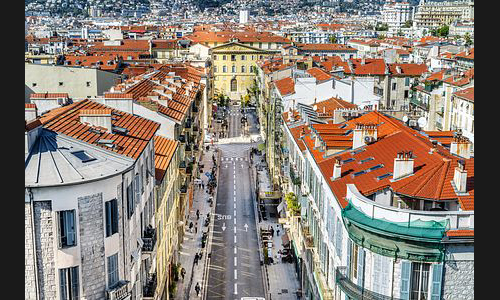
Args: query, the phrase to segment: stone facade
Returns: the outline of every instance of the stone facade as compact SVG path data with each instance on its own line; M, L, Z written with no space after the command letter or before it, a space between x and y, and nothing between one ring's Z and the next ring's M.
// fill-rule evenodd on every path
M34 254L34 250L32 229L32 217L30 203L25 203L25 299L32 300L36 300L36 284L35 282L36 278L35 273Z
M40 299L57 299L56 290L55 268L54 255L54 244L52 209L51 201L38 201L34 203L34 214L35 236L35 244L37 260L38 277L38 281L40 292Z
M107 277L105 269L104 227L103 220L103 204L102 193L92 195L78 198L79 223L81 258L82 297L89 300L98 299L103 299L105 296L106 283Z
M446 262L445 261L443 280L444 284L442 292L442 299L446 300L449 299L474 299L474 261L458 260L451 260Z

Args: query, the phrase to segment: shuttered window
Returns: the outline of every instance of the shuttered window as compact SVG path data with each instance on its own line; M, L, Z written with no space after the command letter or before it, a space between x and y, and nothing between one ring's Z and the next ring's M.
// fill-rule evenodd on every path
M400 294L400 298L404 300L409 300L410 290L410 283L411 267L411 263L405 260L401 261L401 277Z
M347 260L346 258L347 274L348 278L352 279L351 274L351 256L352 246L351 241L348 237L347 240L347 249L346 254Z
M436 264L432 265L432 277L431 296L431 300L440 300L441 298L441 290L442 276L443 266L440 262L440 264Z
M119 275L118 270L118 253L117 253L113 255L112 255L107 258L108 268L108 287L111 288L118 282Z
M130 219L134 212L134 199L133 186L133 182L131 182L127 187L127 208L128 218Z
M337 218L336 231L336 239L335 246L337 255L340 259L342 256L342 227L341 222L339 218Z
M359 286L364 286L363 282L364 280L364 263L365 253L363 248L359 247L358 250L358 259L357 264L358 262L357 271L357 281Z

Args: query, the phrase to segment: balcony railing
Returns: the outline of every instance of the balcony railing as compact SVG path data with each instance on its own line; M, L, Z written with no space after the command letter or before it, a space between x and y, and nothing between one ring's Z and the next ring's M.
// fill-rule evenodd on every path
M421 108L427 111L429 110L429 104L426 103L422 101L418 100L416 96L414 96L410 98L410 104L412 104Z
M146 284L143 288L143 300L146 300L153 299L157 284L156 273L150 273L148 277L146 283Z
M156 241L156 230L152 228L151 228L144 230L144 235L142 238L143 242L142 251L145 252L151 252L155 249L154 248Z
M336 283L344 293L346 293L349 297L354 299L373 300L402 300L399 298L393 297L380 294L366 289L358 285L350 280L347 275L347 267L343 266L344 267L336 267Z
M128 283L130 282L121 280L120 281L113 286L113 287L106 291L106 299L109 300L123 300L130 296L130 292L128 290Z

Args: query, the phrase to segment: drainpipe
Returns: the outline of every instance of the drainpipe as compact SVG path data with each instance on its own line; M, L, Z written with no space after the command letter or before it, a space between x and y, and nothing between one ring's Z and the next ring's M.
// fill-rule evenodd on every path
M34 225L35 227L34 213L34 209L33 192L32 194L31 188L27 188L30 200L30 210L32 226L31 227L32 235L33 251L34 271L35 269L34 275L35 273L35 284L36 300L40 300L39 288L38 277L37 256L36 246L35 239L35 230Z

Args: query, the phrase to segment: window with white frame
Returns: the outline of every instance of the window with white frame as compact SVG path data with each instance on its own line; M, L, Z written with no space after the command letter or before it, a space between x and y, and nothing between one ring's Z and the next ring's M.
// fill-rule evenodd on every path
M108 267L107 271L108 275L108 287L110 288L114 286L118 281L119 280L118 263L118 253L112 255L107 258L107 263Z

